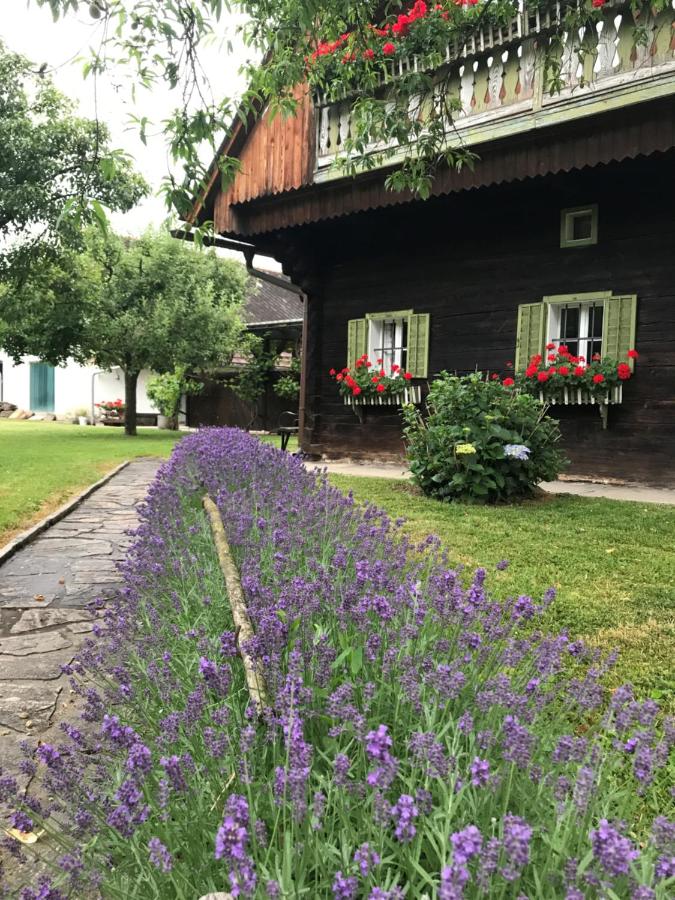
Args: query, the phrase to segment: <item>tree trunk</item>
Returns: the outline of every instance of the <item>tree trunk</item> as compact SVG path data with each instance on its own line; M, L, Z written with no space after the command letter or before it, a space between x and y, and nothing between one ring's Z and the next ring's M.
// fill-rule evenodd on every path
M137 418L137 404L136 391L139 372L133 372L125 371L125 422L124 426L126 435L131 436L135 436L137 432L136 422Z

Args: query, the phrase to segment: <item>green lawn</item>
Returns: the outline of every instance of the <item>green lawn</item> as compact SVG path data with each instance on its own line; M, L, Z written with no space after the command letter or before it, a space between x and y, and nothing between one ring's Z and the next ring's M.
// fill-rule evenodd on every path
M612 681L631 680L641 693L672 700L675 681L675 507L561 495L519 505L489 508L446 504L422 497L412 485L387 479L331 475L329 480L343 491L352 490L357 501L371 501L395 517L407 518L406 531L417 539L434 532L448 549L451 561L473 567L482 565L490 569L504 557L511 562L507 571L490 573L490 582L499 595L530 593L536 597L552 584L560 591L548 615L548 625L554 629L566 628L572 634L606 649L616 647L621 651L620 661Z
M140 456L168 456L180 433L140 427L138 437L128 439L118 427L83 427L51 422L17 422L0 419L0 546L8 542L17 531L23 530L123 461Z

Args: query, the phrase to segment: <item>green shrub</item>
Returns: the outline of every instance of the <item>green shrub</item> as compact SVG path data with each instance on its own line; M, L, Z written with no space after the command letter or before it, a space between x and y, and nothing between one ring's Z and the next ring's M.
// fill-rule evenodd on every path
M462 378L443 371L431 385L428 397L426 419L412 405L404 408L405 436L410 467L415 481L427 495L443 500L461 500L471 502L497 502L530 495L539 481L555 479L566 461L557 445L560 439L558 422L546 415L546 407L538 400L498 381L486 380L479 372Z

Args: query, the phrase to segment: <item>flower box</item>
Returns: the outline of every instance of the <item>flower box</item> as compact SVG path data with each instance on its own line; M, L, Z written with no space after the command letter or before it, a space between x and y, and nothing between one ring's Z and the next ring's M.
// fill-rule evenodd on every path
M396 394L392 394L376 396L345 396L344 401L345 405L358 406L398 406L406 404L420 404L422 400L422 395L421 386L417 385L409 385L402 389L402 391Z
M554 405L607 405L622 404L622 397L623 385L619 384L610 388L610 390L603 396L596 396L582 388L566 387L562 389L562 395L558 397L547 397L542 390L539 393L539 398L542 402Z

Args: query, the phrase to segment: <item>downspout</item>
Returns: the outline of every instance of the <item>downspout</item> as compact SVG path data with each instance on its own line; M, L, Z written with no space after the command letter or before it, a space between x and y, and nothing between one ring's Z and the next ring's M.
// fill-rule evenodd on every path
M98 370L92 373L91 386L91 424L94 425L95 423L95 379L97 375L103 374L105 370Z
M306 294L301 288L286 280L269 272L255 268L253 262L256 251L254 246L248 246L243 251L246 263L246 271L252 277L293 293L301 297L302 301L306 303Z

